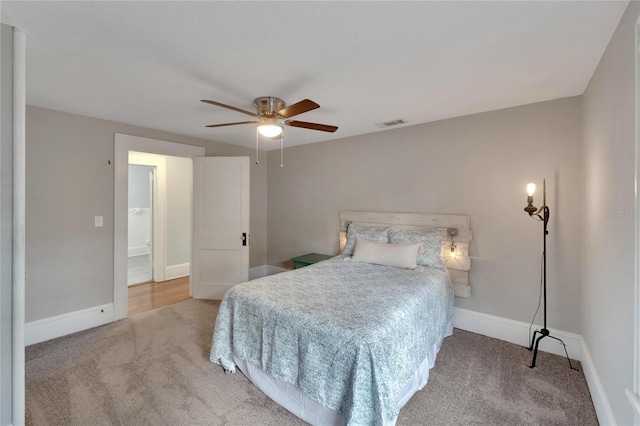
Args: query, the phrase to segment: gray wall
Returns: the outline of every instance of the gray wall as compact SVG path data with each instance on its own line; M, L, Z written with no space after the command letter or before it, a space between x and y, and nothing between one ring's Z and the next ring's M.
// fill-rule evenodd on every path
M634 184L635 164L634 116L635 74L635 24L640 11L638 2L631 2L584 94L585 181L584 246L582 315L583 335L618 424L634 424L633 411L624 393L625 388L633 389L634 375L633 357L634 351L634 255L636 251L634 240L635 212Z
M166 242L166 266L178 265L190 262L190 234L192 214L191 214L193 170L193 160L185 158L166 156L167 177L167 202L166 221L167 225Z
M525 185L532 180L541 186L543 177L547 177L551 212L548 263L549 301L548 326L567 331L581 333L580 291L583 197L581 97L574 97L320 143L286 148L284 169L279 167L278 151L269 151L268 214L268 260L271 265L287 265L288 258L309 252L336 253L338 248L339 210L452 213L469 214L473 236L470 249L473 260L470 276L472 295L469 299L456 298L456 306L529 323L537 305L542 238L541 224L532 220L523 210L526 204Z
M150 203L149 178L149 174L153 167L141 165L129 165L128 184L128 204L129 208L150 208Z
M0 23L0 425L8 425L12 423L12 358L12 235L13 231L12 224L12 189L13 181L12 174L13 116L12 112L13 106L13 28Z
M26 140L27 194L26 207L26 322L33 321L108 303L113 302L113 287L114 133L121 133L204 147L207 156L255 156L255 151L250 149L61 112L27 106ZM257 166L251 168L251 242L250 259L251 267L266 264L266 208L267 160ZM104 215L104 227L95 229L93 222L94 215Z

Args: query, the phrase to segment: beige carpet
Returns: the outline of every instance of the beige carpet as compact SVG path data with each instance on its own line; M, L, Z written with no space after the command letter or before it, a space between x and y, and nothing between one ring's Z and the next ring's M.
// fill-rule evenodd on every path
M26 418L29 425L299 425L304 423L276 404L258 390L241 374L225 375L220 366L207 361L218 302L190 300L101 327L28 347L26 351ZM454 335L445 339L428 383L400 412L397 425L597 425L597 420L583 374L569 369L565 358L540 352L536 369L529 369L530 352L518 346L456 329Z

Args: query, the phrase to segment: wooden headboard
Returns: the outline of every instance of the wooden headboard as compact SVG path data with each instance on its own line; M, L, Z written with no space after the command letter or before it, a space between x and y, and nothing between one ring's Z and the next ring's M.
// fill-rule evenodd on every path
M394 227L402 229L449 228L454 228L458 229L458 235L453 238L456 246L456 257L450 257L451 238L448 238L443 247L443 259L451 277L454 287L455 296L469 298L471 290L469 283L469 272L471 265L471 260L469 256L469 244L472 239L472 233L469 227L469 216L465 215L441 214L368 212L351 211L340 211L341 228L340 233L340 253L346 241L346 232L348 223L353 223L365 227Z

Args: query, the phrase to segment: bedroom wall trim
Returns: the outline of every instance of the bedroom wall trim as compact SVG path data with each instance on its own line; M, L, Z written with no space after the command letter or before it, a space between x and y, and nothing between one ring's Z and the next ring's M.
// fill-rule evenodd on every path
M522 322L464 309L456 307L454 317L454 327L513 343L527 348L530 344L528 335L529 323ZM565 342L570 358L582 361L582 336L577 334L549 328L552 333L557 336ZM565 353L561 343L550 339L546 342L541 340L539 348L540 350L565 357ZM533 324L532 333L537 328L541 328L541 326Z
M607 396L592 359L584 338L580 335L580 339L582 346L582 369L585 376L599 422L602 425L616 425L617 423Z
M529 345L529 323L509 319L456 307L454 315L454 327L467 331L487 336L519 345L523 347L523 352ZM565 342L569 356L580 361L582 365L582 369L590 391L598 419L600 424L615 425L616 423L611 406L607 397L583 336L578 334L549 328L552 334ZM565 357L564 349L560 343L554 340L545 342L544 340L540 342L539 350ZM532 331L542 326L534 324Z
M634 372L633 383L633 390L629 389L625 389L626 395L634 409L634 421L637 425L640 421L640 398L638 394L640 393L640 217L636 215L634 223L635 227L634 231L634 294L635 298L634 303L634 324L633 367ZM634 45L635 49L634 58L634 82L635 90L634 139L635 161L634 186L634 201L637 212L640 207L640 195L638 192L638 186L640 182L640 17L635 21L634 32Z
M25 231L26 213L26 33L18 28L13 28L13 65L12 72L13 80L12 103L12 210L12 303L12 346L12 423L16 425L25 424L25 325L26 247Z
M98 326L113 322L114 318L113 313L113 303L110 303L81 310L39 320L31 322L25 324L25 345L27 346L70 334Z
M190 275L190 263L189 262L175 265L170 265L165 268L165 279L168 280L174 279Z

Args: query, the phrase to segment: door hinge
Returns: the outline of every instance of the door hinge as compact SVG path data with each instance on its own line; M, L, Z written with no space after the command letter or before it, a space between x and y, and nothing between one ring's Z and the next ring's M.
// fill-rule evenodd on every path
M242 233L242 246L247 246L247 245L249 242L250 235L249 237L247 233Z

